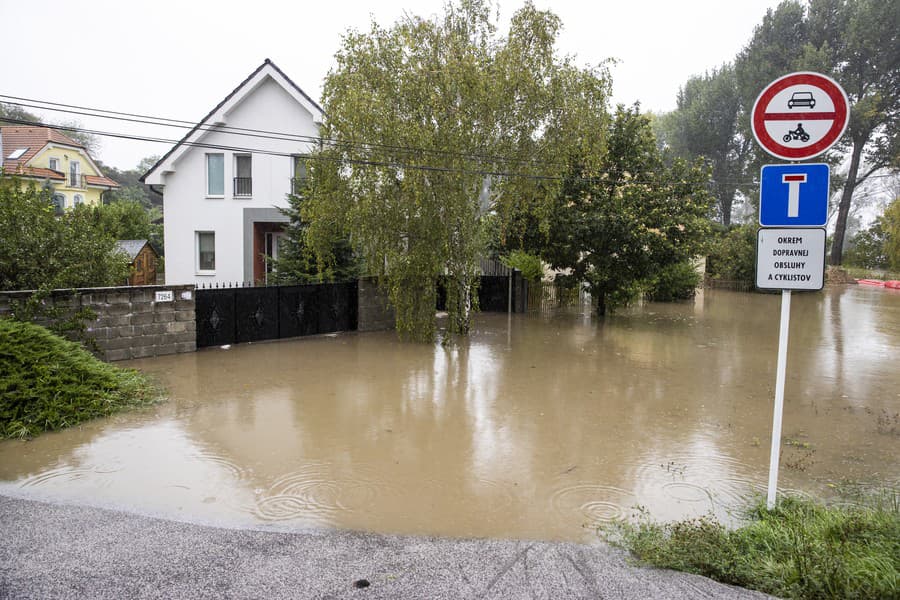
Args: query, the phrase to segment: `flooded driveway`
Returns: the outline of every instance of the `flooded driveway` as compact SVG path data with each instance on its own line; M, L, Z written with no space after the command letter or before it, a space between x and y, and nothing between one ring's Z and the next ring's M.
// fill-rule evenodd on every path
M400 343L392 332L336 335L243 346L122 363L156 375L172 393L168 403L25 442L0 442L0 492L104 505L221 524L254 525L282 523L297 527L331 526L379 532L585 541L593 539L595 525L644 507L657 518L672 519L712 512L725 517L749 493L765 491L774 389L780 296L706 290L691 304L646 304L601 320L581 313L548 316L480 314L470 339L449 347ZM849 286L793 296L780 485L784 491L830 497L849 483L900 485L900 293Z

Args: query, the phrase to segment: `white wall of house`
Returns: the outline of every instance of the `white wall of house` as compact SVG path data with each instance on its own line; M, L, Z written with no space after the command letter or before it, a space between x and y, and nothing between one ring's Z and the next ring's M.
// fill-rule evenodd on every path
M203 126L215 125L279 133L259 136L222 131L206 132L186 139L201 146L184 145L147 174L145 182L164 187L165 271L167 284L223 284L253 280L253 221L288 221L277 209L286 207L293 171L292 155L306 154L316 146L313 140L297 139L296 136L317 137L320 115L313 104L298 102L298 94L266 63L256 77L249 80ZM224 154L224 194L214 198L207 193L207 154ZM239 154L250 154L252 167L252 194L248 196L234 194L235 158ZM197 232L215 232L215 271L205 272L198 269Z

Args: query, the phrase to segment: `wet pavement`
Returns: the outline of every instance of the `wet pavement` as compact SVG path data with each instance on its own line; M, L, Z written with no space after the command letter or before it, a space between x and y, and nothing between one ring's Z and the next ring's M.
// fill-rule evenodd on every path
M413 599L538 598L645 599L649 598L746 600L767 598L762 594L719 584L702 577L669 571L629 566L619 553L605 547L564 543L424 538L328 531L294 533L208 527L102 509L41 503L0 496L0 599L99 599L202 598L331 599Z

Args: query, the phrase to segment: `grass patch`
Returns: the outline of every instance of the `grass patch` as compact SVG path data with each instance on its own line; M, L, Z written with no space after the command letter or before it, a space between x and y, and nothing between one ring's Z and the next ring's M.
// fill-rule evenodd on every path
M152 404L160 399L162 390L148 378L136 370L119 368L100 361L79 345L59 337L42 327L29 323L0 318L0 438L26 438L35 436L45 431L62 429L97 417L106 416L125 408Z
M891 280L900 280L900 272L896 272L887 270L878 270L866 269L861 267L843 266L844 269L849 276L855 279L862 279Z
M762 500L749 511L747 524L731 531L711 517L668 523L655 523L643 512L636 523L620 522L605 531L608 539L630 551L642 562L650 565L703 575L719 581L787 598L810 599L900 599L900 494L894 490L867 497L860 505L827 506L815 501L797 498L785 498L770 512Z

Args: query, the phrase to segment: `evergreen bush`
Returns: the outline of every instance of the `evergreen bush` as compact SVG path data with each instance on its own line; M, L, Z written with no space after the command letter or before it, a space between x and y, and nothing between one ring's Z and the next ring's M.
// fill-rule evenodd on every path
M152 404L160 398L160 390L147 377L135 370L119 368L100 361L79 345L57 336L41 326L9 319L0 319L0 438L29 438L45 431L62 429L96 417L107 416L124 408Z

